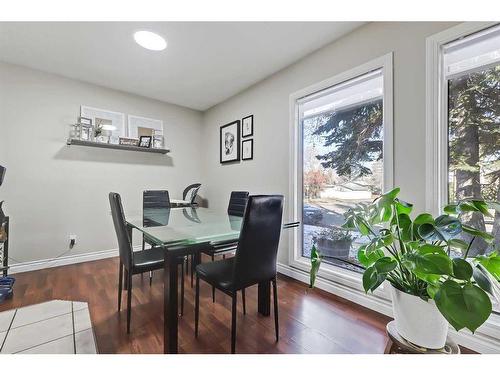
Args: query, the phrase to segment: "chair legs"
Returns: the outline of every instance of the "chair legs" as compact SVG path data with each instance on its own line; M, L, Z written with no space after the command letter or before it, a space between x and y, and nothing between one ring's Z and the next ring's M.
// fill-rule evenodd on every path
M246 302L245 293L245 289L243 289L241 290L242 294L242 298L243 310L243 314L246 315Z
M152 283L153 273L152 271L149 271L149 284L151 287Z
M215 288L216 290L215 286L212 286L212 298L214 304L215 302ZM215 257L212 253L211 258L213 263L215 261Z
M185 280L184 274L185 276L184 267L184 263L182 263L180 264L181 272L181 288L180 299L181 297L180 306L180 315L182 316L184 312L184 278Z
M119 274L118 293L118 311L122 310L121 309L122 290L123 288L123 265L121 261L119 263Z
M128 285L127 292L127 333L130 333L131 310L131 305L132 285L132 273L128 271L127 287Z
M274 309L275 329L276 341L279 341L279 327L278 308L277 288L277 286L276 276L272 281L273 291Z
M234 292L232 296L232 314L231 335L231 354L235 354L236 336L236 316L237 296L237 292Z
M199 278L200 277L196 276L195 296L195 337L198 337L199 314Z

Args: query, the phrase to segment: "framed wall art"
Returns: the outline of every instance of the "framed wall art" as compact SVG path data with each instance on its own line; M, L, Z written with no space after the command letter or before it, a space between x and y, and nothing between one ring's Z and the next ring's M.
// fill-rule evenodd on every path
M253 115L249 115L251 116L244 117L242 120L242 138L248 137L253 135Z
M220 127L220 162L221 164L240 160L240 121L238 120L227 124Z
M242 145L242 160L252 160L253 158L253 139L249 139L247 140L243 140Z

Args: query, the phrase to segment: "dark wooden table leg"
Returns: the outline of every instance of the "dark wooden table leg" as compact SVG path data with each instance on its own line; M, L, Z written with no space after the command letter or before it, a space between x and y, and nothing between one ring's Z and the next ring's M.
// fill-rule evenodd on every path
M164 354L174 354L178 353L178 261L176 257L167 255L165 251L164 284Z
M265 316L269 316L270 315L270 311L271 283L270 281L266 281L258 284L258 312Z

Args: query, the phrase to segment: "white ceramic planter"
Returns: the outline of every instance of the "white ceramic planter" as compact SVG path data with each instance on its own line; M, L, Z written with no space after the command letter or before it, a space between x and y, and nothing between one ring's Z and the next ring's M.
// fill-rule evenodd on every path
M418 297L402 292L391 286L391 290L394 316L398 333L404 338L410 342L421 347L432 349L438 349L443 348L445 344L449 326L447 321L440 313L433 300L425 301Z

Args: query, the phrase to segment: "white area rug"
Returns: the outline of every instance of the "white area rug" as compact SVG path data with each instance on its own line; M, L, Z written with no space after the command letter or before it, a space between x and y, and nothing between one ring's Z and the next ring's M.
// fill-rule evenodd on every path
M45 354L97 354L97 348L87 303L61 300L53 300L48 302L5 311L0 313L0 353Z

